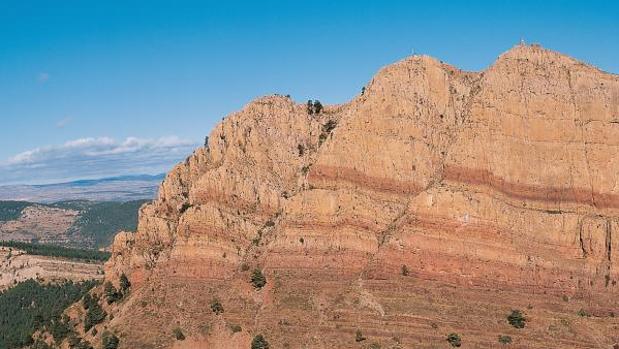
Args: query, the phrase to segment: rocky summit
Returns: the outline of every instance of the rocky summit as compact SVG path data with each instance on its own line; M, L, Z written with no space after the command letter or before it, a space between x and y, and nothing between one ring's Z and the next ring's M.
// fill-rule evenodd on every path
M519 45L504 53L484 72L465 72L428 56L413 56L381 69L356 98L344 105L317 107L276 95L255 100L217 125L203 146L168 174L155 201L142 207L137 232L116 235L112 257L106 265L106 279L118 287L121 275L127 275L132 289L121 301L103 305L109 316L92 333L76 325L83 339L99 344L104 328L117 334L122 348L267 348L331 348L495 348L506 344L513 348L612 348L619 339L619 199L619 77L540 46ZM80 322L79 309L67 312Z

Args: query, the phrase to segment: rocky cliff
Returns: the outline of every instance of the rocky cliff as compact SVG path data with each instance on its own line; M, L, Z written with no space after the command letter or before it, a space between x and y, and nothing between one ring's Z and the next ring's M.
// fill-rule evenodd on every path
M211 132L206 144L168 174L155 201L141 208L138 232L119 234L114 242L113 256L106 266L106 277L115 284L124 272L132 283L130 295L107 310L114 318L101 325L119 335L122 348L249 348L253 337L261 333L273 348L436 348L448 346L447 334L459 333L464 347L498 347L498 335L510 336L514 348L608 348L618 341L616 312L619 289L619 77L537 46L517 46L501 56L484 72L465 72L426 56L413 56L381 69L362 93L344 106L327 106L318 113L309 113L307 107L282 96L262 97L226 118ZM528 323L522 330L511 327L505 318L512 309L523 310ZM257 289L250 281L254 269L262 270L267 284ZM89 333L84 336L96 344L99 338ZM223 307L223 312L211 309L215 302ZM176 340L178 330L186 339Z

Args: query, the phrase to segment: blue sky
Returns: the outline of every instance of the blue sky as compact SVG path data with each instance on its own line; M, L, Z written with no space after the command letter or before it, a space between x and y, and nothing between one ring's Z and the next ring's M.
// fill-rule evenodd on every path
M164 171L190 153L221 118L258 96L275 93L289 94L298 101L317 98L326 103L342 103L354 96L379 68L415 52L429 54L466 70L482 70L522 38L568 54L613 73L619 72L619 2L611 1L296 1L0 1L0 184L19 182L38 183L87 177L99 177L140 172L153 173Z

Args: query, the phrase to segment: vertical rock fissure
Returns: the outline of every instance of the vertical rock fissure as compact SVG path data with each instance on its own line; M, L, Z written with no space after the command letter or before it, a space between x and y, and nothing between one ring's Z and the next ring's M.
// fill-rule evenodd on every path
M588 255L584 242L583 232L584 226L582 218L579 223L579 242L582 253L583 258L587 258Z
M605 278L605 286L608 287L611 279L612 257L612 227L610 219L607 219L606 222L606 250L607 266Z
M573 107L573 111L576 115L578 117L582 143L583 145L583 151L587 173L589 179L591 204L593 207L597 207L595 200L594 192L594 188L592 174L586 140L585 135L585 123L582 117L578 110L575 99L571 73L569 69L567 69L567 77L570 96L570 101Z

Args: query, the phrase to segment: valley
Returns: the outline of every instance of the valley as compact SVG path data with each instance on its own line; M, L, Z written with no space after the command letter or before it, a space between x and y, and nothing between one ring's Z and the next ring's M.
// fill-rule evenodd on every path
M48 204L18 201L0 201L0 241L11 241L34 242L79 248L100 249L108 248L115 233L122 230L135 230L137 223L138 210L147 200L142 200L123 202L64 201Z

